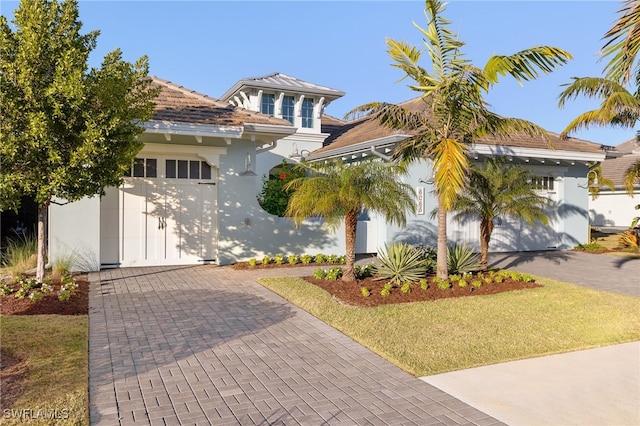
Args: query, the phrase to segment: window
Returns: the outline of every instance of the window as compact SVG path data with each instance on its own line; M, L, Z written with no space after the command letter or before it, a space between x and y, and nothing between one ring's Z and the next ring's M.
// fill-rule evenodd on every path
M264 94L262 95L260 112L264 114L270 115L274 115L275 95L273 94Z
M313 128L313 106L314 102L313 99L306 99L306 97L303 101L301 110L302 122L302 128Z
M135 158L132 166L125 174L126 177L138 177L157 178L157 159L153 159Z
M294 96L284 96L282 106L282 115L283 119L288 120L292 125L294 122Z
M182 179L207 180L212 180L212 175L211 166L204 161L195 161L167 159L165 163L166 167L166 172L165 174L166 178L175 179L175 178Z
M554 178L547 176L533 176L531 182L536 190L541 190L554 191Z

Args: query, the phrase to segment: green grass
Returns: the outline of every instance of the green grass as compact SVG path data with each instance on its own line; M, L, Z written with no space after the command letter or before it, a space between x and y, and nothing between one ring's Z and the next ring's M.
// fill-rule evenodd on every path
M424 376L473 367L636 340L640 339L640 298L595 291L572 285L546 279L536 278L545 287L501 293L496 295L447 299L431 302L408 303L374 308L361 308L347 307L335 302L327 292L298 278L262 278L260 283L414 375Z
M29 424L89 425L87 386L88 388L88 316L36 315L32 316L0 316L0 332L3 351L27 361L27 377L23 384L23 392L10 409L14 410L29 409L36 413L40 410L57 410L59 416L68 418L53 420L28 421ZM19 419L3 419L2 424L25 424Z

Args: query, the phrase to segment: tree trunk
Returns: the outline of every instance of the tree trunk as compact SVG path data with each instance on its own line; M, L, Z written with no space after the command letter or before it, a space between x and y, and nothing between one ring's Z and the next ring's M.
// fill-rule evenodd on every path
M437 248L437 277L444 279L448 279L447 251L446 211L443 206L442 202L439 201L438 208L438 225Z
M494 225L492 220L482 219L480 226L481 254L481 258L480 267L481 271L486 271L488 268L488 253L490 240Z
M38 225L37 258L36 279L37 283L42 284L45 275L46 253L45 247L46 235L46 220L48 208L48 204L38 204Z
M342 281L347 282L352 282L356 280L354 267L355 263L355 248L356 242L357 220L357 212L349 211L345 217L345 229L346 251L345 255L346 259L345 265L343 271Z

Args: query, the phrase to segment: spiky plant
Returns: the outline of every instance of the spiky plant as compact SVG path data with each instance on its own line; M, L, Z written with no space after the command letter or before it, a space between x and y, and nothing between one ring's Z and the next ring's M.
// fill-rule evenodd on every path
M376 267L377 279L386 280L394 285L401 285L406 282L415 282L425 277L427 270L424 260L419 252L415 251L412 246L402 242L396 242L384 248L378 255L379 264Z

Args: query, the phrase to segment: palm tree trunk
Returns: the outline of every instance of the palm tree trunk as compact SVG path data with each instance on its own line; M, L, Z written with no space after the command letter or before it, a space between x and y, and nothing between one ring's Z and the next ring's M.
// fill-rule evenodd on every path
M482 219L480 224L481 244L481 256L480 269L485 272L488 268L488 255L489 245L493 228L493 221L486 219Z
M356 280L354 267L355 263L355 248L356 242L357 220L357 211L349 211L345 216L345 229L346 251L345 255L346 259L343 271L342 281L348 282L352 282Z
M447 242L446 219L446 211L441 201L438 205L438 225L437 248L437 277L444 279L448 279L447 252Z
M37 256L36 279L37 283L42 284L45 274L46 252L45 248L46 232L46 219L48 208L48 204L38 204L38 226Z

